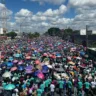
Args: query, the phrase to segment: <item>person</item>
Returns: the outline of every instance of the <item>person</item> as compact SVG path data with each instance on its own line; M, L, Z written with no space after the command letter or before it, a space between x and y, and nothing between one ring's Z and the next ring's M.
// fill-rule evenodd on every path
M67 83L68 85L68 92L69 96L72 96L72 82L70 78Z
M94 80L91 81L91 85L92 93L95 94L96 94L95 89L96 91L96 81Z
M88 81L88 78L84 84L85 92L88 96L90 89L91 85Z
M66 79L64 79L64 85L63 83L64 92L64 96L66 96Z
M37 89L37 96L42 96L42 92L44 92L40 89Z
M64 82L65 81L61 80L59 82L58 80L59 88L59 92L60 96L62 96L62 94Z
M54 96L55 89L55 85L52 83L50 86L51 96Z
M82 92L83 85L82 81L79 80L78 83L78 94L80 95Z

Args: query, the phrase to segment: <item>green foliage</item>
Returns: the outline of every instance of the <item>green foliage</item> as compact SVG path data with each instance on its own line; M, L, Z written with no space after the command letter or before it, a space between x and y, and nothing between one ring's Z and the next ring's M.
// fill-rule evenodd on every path
M12 31L12 32L7 33L6 35L9 37L11 37L11 39L14 39L17 35L17 33L16 33Z
M31 39L39 37L41 35L37 32L33 33L29 32L31 33L28 33L28 37Z
M59 28L51 27L53 28L48 29L47 33L45 33L51 36L59 36L61 31Z

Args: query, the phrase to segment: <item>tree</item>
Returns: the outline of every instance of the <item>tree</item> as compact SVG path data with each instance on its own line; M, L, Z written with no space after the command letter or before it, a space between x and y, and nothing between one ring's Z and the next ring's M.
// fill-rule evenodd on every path
M59 28L51 27L53 28L48 29L48 33L47 31L48 35L53 36L59 36L61 31Z
M11 37L11 39L14 39L17 35L17 33L16 33L12 31L12 32L7 33L6 35L9 37Z

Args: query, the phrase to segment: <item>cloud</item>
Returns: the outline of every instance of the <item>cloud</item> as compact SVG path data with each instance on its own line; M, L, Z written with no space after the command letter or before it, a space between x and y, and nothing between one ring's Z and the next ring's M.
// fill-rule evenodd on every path
M46 3L58 5L62 4L67 0L31 0L29 1L35 2L39 2L39 4L43 4Z
M80 6L78 7L83 6L95 6L96 4L96 0L69 0L69 4L73 6L77 7Z

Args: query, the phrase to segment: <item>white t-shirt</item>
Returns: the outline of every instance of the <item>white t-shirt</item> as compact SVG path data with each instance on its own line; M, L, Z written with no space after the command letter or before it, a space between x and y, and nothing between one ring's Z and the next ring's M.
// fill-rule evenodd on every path
M91 82L91 87L94 88L96 87L96 82L92 81L94 82Z
M50 87L51 92L54 92L55 86L54 84L51 84Z

